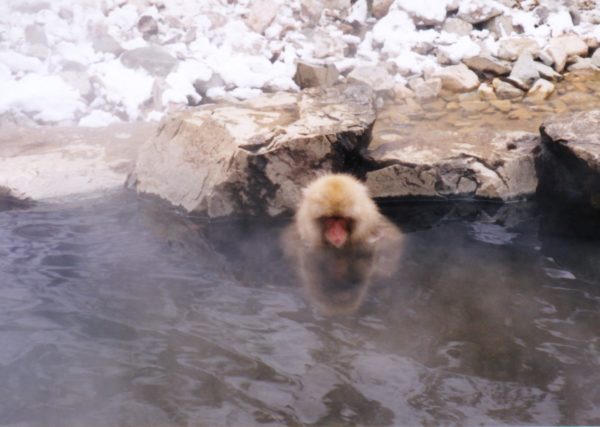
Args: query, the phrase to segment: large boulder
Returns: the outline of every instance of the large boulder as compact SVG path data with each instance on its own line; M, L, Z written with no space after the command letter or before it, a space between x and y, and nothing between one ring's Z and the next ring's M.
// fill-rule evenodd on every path
M432 130L426 133L420 132L415 134L395 132L389 126L375 124L373 141L367 153L374 165L374 170L367 173L367 184L373 196L379 198L412 197L430 199L480 199L505 201L524 198L534 194L537 186L535 159L539 144L539 135L518 131L497 133L481 130L460 131Z
M600 110L559 115L546 119L540 129L542 136L542 154L538 161L540 181L539 192L542 196L558 196L569 202L585 205L596 209L600 209Z
M23 200L35 201L69 197L85 197L122 188L128 176L133 170L140 145L155 133L156 125L151 123L122 123L100 128L68 127L10 128L6 125L0 139L0 195Z
M182 115L173 116L162 124L157 136L142 147L139 154L135 175L137 191L158 196L187 211L214 217L264 214L273 215L292 210L298 201L301 188L321 172L347 170L347 164L368 142L369 131L375 118L372 89L365 85L349 85L326 88L308 89L300 93L281 93L266 95L241 103L208 105Z

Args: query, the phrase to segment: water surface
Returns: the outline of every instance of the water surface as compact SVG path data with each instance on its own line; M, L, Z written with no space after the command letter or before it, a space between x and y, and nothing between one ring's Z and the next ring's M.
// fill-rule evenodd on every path
M403 255L393 276L375 280L358 310L346 316L326 316L311 302L278 244L287 221L233 221L205 224L124 192L100 200L2 210L0 218L0 426L144 426L361 425L600 424L600 238L594 228L568 212L550 214L534 204L496 205L403 204L385 210L406 235Z

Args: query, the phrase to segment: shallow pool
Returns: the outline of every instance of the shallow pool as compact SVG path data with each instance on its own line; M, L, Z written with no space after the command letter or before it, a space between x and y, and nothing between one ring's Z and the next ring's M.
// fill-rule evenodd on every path
M204 224L123 191L100 200L2 210L0 216L0 426L144 426L361 425L600 424L600 232L571 212L548 213L536 204L408 204L386 207L386 213L406 234L404 250L394 275L374 280L357 311L343 316L328 316L312 303L279 246L279 237L289 221L232 221Z

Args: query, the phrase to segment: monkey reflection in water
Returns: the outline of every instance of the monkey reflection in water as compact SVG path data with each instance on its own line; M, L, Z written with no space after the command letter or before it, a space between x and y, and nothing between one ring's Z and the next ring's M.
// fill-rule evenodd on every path
M345 315L353 313L361 306L370 285L375 277L388 277L392 275L398 262L402 243L402 235L396 227L381 215L363 183L350 175L334 174L320 177L304 189L294 223L285 234L284 242L286 253L294 259L310 300L326 315Z

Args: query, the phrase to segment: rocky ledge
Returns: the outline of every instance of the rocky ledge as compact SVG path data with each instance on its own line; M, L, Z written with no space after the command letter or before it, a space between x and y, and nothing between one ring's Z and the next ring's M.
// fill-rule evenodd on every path
M540 195L553 197L557 196L564 200L596 209L600 209L600 109L595 111L575 113L551 117L544 122L540 129L542 137L542 152L538 159L538 168L540 175L540 182L539 189Z
M558 196L599 208L600 202L600 110L555 116L542 124L540 134L515 130L502 132L485 127L452 130L426 126L417 131L397 123L400 116L393 114L376 116L373 92L368 85L356 84L309 89L297 94L273 93L246 101L208 105L171 116L156 129L150 125L111 126L102 130L60 128L7 131L0 141L0 188L2 194L26 200L37 200L85 194L122 187L126 183L141 194L156 196L188 212L214 218L235 215L276 215L293 211L300 195L300 189L316 176L325 172L350 172L365 180L373 196L379 199L461 199L507 201L524 199L537 194Z

